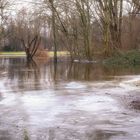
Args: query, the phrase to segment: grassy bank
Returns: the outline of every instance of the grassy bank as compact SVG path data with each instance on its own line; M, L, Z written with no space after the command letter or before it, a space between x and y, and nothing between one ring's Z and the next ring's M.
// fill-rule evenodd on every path
M105 59L104 62L105 65L121 65L125 66L132 65L140 65L140 50L130 50L132 51L122 52L122 53L112 57Z
M25 52L0 52L0 56L3 57L25 57L26 56ZM58 54L58 56L67 56L68 54L68 52L66 51L60 51L56 54ZM49 51L48 54L49 57L53 57L54 54L53 51Z
M25 56L25 52L0 52L0 56Z

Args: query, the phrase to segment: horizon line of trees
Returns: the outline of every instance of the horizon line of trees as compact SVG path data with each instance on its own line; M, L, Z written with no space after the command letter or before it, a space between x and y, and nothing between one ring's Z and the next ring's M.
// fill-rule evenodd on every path
M140 49L140 0L64 0L66 1L58 0L50 0L32 1L32 6L28 9L24 7L14 14L14 16L9 16L7 11L8 8L13 6L8 0L0 0L0 46L2 50L13 51L21 50L25 50L26 54L31 58L33 57L36 52L39 48L46 48L54 51L54 57L57 62L57 51L68 51L72 60L77 59L83 59L92 60L95 56L102 57L107 57L121 52L122 51L132 49Z

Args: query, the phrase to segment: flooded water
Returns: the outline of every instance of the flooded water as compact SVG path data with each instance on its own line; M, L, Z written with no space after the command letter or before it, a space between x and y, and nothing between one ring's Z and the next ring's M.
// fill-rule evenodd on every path
M27 64L24 58L0 58L0 140L140 140L140 67L123 68L119 67L107 67L96 64L73 63L73 64L66 61L60 61L56 66L50 61L38 62L30 64Z

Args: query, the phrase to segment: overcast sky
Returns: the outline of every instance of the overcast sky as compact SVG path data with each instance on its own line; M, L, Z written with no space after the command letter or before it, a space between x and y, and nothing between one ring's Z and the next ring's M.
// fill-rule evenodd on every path
M30 7L31 3L33 0L17 0L13 3L15 3L17 9L19 9L23 7L28 7L26 8Z
M10 10L14 11L18 11L20 9L24 7L26 8L30 8L31 4L32 6L32 1L38 1L36 0L10 0L10 1L12 5L10 8Z

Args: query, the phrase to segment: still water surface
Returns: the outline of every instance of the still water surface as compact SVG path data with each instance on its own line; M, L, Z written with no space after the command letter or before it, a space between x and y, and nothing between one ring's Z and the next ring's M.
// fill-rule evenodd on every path
M27 64L24 58L0 58L0 140L139 140L140 138L140 85L140 67L123 68L119 67L106 67L95 64L74 63L72 64L66 61L60 61L56 66L50 61L38 62L30 64Z

